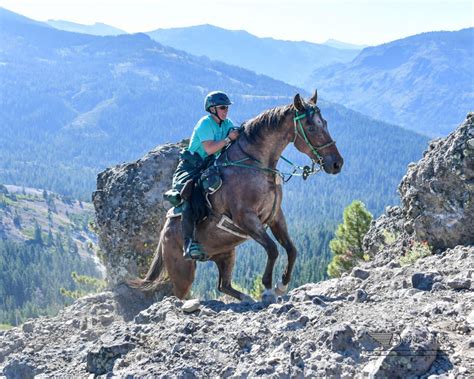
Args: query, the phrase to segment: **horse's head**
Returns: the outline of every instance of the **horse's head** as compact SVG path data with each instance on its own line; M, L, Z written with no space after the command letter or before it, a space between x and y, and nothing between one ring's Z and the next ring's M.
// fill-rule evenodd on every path
M320 109L317 106L317 90L308 102L305 102L298 93L294 98L294 105L295 109L294 122L294 138L293 142L296 148L310 157L315 162L322 166L324 171L331 174L335 174L339 173L343 165L343 159L329 133L326 120L322 117Z

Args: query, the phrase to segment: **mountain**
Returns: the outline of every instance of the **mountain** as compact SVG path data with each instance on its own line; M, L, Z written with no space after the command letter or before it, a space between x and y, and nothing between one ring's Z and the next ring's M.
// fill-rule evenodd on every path
M365 48L352 62L332 65L324 68L316 69L306 84L316 83L328 99L342 104L378 119L397 124L430 136L445 135L461 122L466 112L472 110L474 102L474 27L453 32L433 32L420 34L378 46Z
M238 106L232 112L233 121L241 122L283 98L287 99L298 91L295 87L252 72L203 57L199 58L161 45L143 34L100 37L57 30L45 24L26 22L16 14L3 10L1 14L0 89L0 145L0 181L48 189L89 200L97 172L109 165L142 155L157 144L189 137L194 124L203 114L203 98L210 90L219 89L226 91Z
M322 44L324 45L340 49L350 49L361 50L369 46L367 45L357 45L344 42L333 39L328 39L327 41Z
M359 50L353 50L341 49L319 44L302 41L298 42L278 40L271 38L259 38L245 31L233 31L210 25L201 25L184 28L159 29L147 33L151 37L162 44L176 48L198 56L204 55L212 59L235 65L296 85L301 85L306 82L308 77L314 69L334 63L343 63L352 60L357 54ZM309 88L314 87L314 82Z
M85 25L77 23L61 20L48 20L47 24L57 29L72 32L88 34L100 36L111 36L123 34L127 34L127 32L109 25L101 23L96 23L92 25Z

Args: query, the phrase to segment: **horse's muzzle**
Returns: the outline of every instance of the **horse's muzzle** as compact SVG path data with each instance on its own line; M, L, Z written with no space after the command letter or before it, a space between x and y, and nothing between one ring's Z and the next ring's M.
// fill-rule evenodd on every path
M325 172L329 174L338 174L341 170L344 162L341 156L337 157L331 156L329 157L325 157L323 167Z

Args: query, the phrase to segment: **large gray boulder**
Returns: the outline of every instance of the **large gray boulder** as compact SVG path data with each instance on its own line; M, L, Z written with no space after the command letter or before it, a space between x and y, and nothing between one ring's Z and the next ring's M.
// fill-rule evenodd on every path
M469 113L465 122L446 138L432 141L423 158L416 164L409 166L408 170L399 187L405 220L405 230L421 241L426 241L437 250L442 250L459 245L474 245L474 113Z
M371 263L373 267L383 265L410 249L414 241L425 241L437 252L460 245L469 246L474 244L474 113L469 113L464 123L446 138L432 141L420 162L410 164L407 172L399 186L401 206L388 207L385 214L373 221L369 230L364 239L364 251L373 258Z
M101 259L106 268L108 284L113 287L123 282L127 279L142 276L146 273L158 243L160 232L164 224L166 212L170 205L163 200L163 195L171 186L172 175L178 163L179 151L184 146L183 142L179 144L167 144L156 148L137 161L116 166L108 169L98 175L97 182L97 190L93 194L93 203L95 208L97 229L101 251Z

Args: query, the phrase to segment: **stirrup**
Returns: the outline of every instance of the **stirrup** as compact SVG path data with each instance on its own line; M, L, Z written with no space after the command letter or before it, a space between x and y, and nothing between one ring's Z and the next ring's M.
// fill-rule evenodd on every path
M186 247L183 256L186 260L193 260L204 261L208 259L206 252L203 250L202 245L195 241L191 241Z

